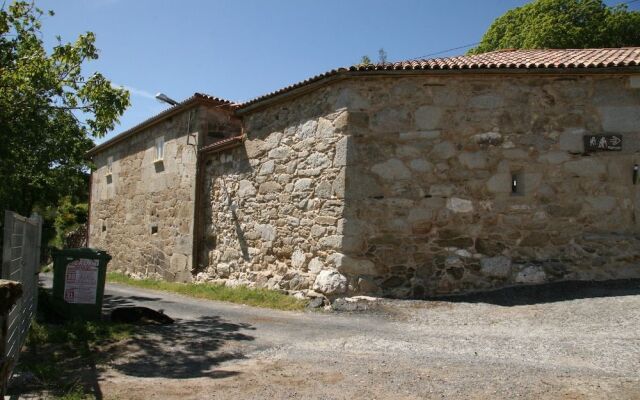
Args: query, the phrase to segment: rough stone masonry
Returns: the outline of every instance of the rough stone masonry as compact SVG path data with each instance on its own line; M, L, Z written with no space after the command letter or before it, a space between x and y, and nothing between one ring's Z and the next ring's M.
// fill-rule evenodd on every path
M111 184L103 180L106 158L120 147L132 148L123 141L96 154L91 211L91 246L102 247L114 255L111 267L146 276L155 274L166 279L207 281L305 292L310 290L328 295L367 294L397 297L420 297L560 280L595 280L640 277L639 230L640 194L634 170L640 162L640 82L638 69L607 69L598 72L574 70L487 73L482 71L437 73L360 73L291 95L272 96L268 102L220 109L206 115L222 131L220 144L206 144L201 131L191 148L186 143L190 132L181 132L180 115L190 114L185 106L172 125L162 121L135 136L143 146L118 159ZM142 155L151 151L154 134L176 137L166 141L167 155L177 157L156 173ZM589 140L622 140L617 152L590 147ZM242 124L242 136L235 146L224 145Z

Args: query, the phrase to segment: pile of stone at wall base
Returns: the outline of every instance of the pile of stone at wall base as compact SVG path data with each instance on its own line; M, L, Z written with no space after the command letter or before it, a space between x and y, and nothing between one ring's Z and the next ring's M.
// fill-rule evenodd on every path
M351 312L374 311L378 310L380 305L381 299L375 297L365 296L356 296L352 297L344 297L336 298L331 304L331 309L335 311L346 312Z

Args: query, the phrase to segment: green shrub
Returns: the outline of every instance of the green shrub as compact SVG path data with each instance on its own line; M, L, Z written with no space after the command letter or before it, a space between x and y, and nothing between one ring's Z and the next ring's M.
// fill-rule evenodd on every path
M75 203L70 196L66 196L61 199L56 210L54 224L55 236L51 244L56 247L63 248L65 243L65 236L73 232L81 226L87 223L88 217L88 203Z

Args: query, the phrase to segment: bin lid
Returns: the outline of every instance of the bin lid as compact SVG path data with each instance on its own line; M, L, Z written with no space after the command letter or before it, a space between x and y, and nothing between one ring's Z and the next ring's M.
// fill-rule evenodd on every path
M95 258L111 260L111 256L107 252L103 250L92 248L69 248L65 249L52 249L52 256L57 256L79 258Z

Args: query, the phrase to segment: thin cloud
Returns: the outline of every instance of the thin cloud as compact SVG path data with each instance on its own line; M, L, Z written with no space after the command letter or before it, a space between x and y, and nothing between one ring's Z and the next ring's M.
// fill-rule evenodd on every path
M155 95L145 90L141 89L140 89L126 85L112 84L113 87L119 88L123 88L129 91L133 96L137 96L150 99L155 99Z

